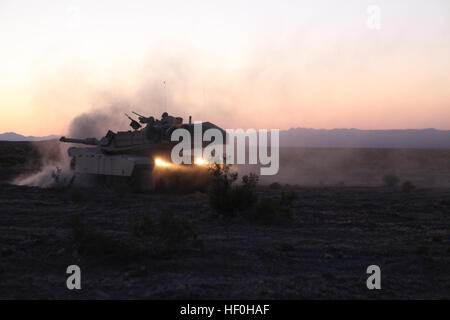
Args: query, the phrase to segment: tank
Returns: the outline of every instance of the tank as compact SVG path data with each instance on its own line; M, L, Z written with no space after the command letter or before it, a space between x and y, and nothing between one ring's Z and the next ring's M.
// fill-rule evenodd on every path
M76 146L68 148L68 154L70 158L70 166L75 174L88 175L93 175L109 183L119 181L128 183L137 189L154 190L158 188L173 188L188 187L196 189L204 187L207 183L205 178L207 169L203 161L192 159L191 165L174 165L170 159L171 148L179 142L170 140L173 131L178 128L187 129L193 136L194 126L191 122L191 116L188 123L183 123L182 117L173 117L164 112L159 120L151 116L146 117L134 112L138 117L138 121L125 114L130 120L130 126L133 130L113 132L109 130L105 136L99 140L91 137L80 139L61 137L60 142L88 145L88 147ZM202 131L212 128L216 128L225 133L223 129L209 122L202 122Z

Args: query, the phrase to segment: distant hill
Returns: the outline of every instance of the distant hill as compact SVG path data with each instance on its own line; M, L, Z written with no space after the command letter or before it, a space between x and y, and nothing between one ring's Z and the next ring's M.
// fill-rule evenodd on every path
M21 135L13 132L5 132L7 133L0 134L0 141L39 141L55 139L59 138L61 136L55 135L51 135L42 137L26 136Z
M297 128L280 131L280 147L321 147L328 148L332 147L343 148L443 148L447 149L450 148L450 130L423 129L399 130L370 130L348 129L333 129L329 130L323 129ZM51 135L42 137L26 136L11 132L0 134L0 141L39 141L46 140L57 139L61 136L55 135Z
M285 147L329 147L352 148L450 148L450 130L445 131L433 129L409 130L369 130L347 129L334 129L330 130L302 128L295 128L280 132L280 146Z

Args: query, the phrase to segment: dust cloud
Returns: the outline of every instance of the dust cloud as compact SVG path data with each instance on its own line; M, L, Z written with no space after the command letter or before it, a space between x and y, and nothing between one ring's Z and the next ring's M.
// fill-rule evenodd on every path
M269 184L276 182L282 184L308 186L383 186L383 176L392 174L398 177L400 183L410 181L419 187L450 187L450 164L448 160L450 156L450 149L400 149L388 148L382 149L366 148L280 148L280 169L277 175L260 177L261 184ZM255 166L242 166L238 169L241 175L251 172L259 172L259 168Z
M39 170L30 174L23 174L14 179L12 183L17 185L34 186L45 188L60 185L68 185L73 176L73 175L70 171L70 161L66 155L68 147L55 140L50 140L48 141L41 141L33 142L32 145L33 149L37 152L39 158L37 159L39 168Z

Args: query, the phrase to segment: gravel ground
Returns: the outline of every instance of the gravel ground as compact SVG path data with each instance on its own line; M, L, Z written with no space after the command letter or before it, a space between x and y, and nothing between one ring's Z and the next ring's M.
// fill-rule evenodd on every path
M396 188L374 187L284 187L278 190L260 186L258 194L275 196L284 191L293 191L298 195L292 206L292 218L271 223L239 218L225 219L212 213L204 193L185 195L153 194L127 194L119 197L116 193L100 189L85 189L82 197L75 197L70 191L0 184L0 299L27 298L60 299L133 299L137 298L154 299L361 299L381 298L418 299L428 298L435 299L450 299L450 188L417 189L408 194ZM196 233L201 246L188 246L169 256L128 255L124 258L81 252L72 235L71 219L83 213L85 225L122 242L139 243L131 234L130 227L136 214L156 218L164 208L170 208L176 217L184 217L189 221ZM82 271L82 290L71 290L66 289L66 267L73 264L79 265ZM381 290L368 290L366 286L366 268L373 263L381 268Z

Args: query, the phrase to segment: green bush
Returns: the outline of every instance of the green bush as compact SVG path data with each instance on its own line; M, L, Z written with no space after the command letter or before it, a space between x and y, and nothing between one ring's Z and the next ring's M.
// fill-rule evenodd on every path
M393 187L399 184L399 178L394 174L388 174L383 176L383 181L385 185L389 187Z
M89 225L84 222L84 217L80 215L73 216L69 221L70 237L77 247L80 253L119 259L132 259L144 256L149 256L158 258L165 257L170 257L174 254L190 247L202 248L202 241L198 239L197 235L189 221L184 218L178 218L169 210L165 208L155 220L149 216L141 214L136 215L131 221L129 225L128 232L119 232L120 238L116 238L109 234L95 230Z
M242 177L241 184L237 185L235 183L239 174L230 172L230 166L225 164L224 165L214 164L211 168L212 181L208 190L208 198L211 207L219 213L226 216L234 216L239 212L250 208L254 206L258 199L255 189L258 182L258 177L254 174L247 175Z
M281 184L277 182L274 182L272 183L268 186L272 189L277 190L282 188Z
M293 202L296 198L296 194L293 192L283 192L280 197L271 197L267 196L260 198L253 210L249 212L249 217L253 220L265 222L271 222L284 220L293 218L291 210Z
M138 237L142 237L151 235L155 232L155 228L156 228L154 220L149 216L141 214L137 214L131 222L131 228L130 228L134 236Z
M292 207L293 203L293 201L297 199L297 194L294 192L282 192L281 196L281 200L280 200L283 205L290 207Z
M217 164L212 167L211 171L213 178L208 193L210 206L220 214L229 217L240 215L254 221L275 221L293 217L291 211L293 202L296 198L295 192L282 192L280 196L276 197L266 196L259 198L256 192L256 188L258 181L258 177L254 174L243 176L241 184L235 184L238 177L236 173L230 173L230 166Z
M186 247L190 243L194 244L197 240L197 235L189 221L185 218L179 218L174 215L172 211L168 209L164 209L161 213L158 218L159 230L159 237L165 245L165 248L168 253L175 252Z
M69 226L71 230L71 237L77 246L81 253L108 256L114 256L123 257L132 255L133 251L122 243L104 234L94 230L83 221L83 215L78 215L71 218L69 222Z
M443 239L442 235L436 235L432 237L432 241L435 242L442 242L443 240Z
M190 246L197 247L200 245L201 241L197 239L197 235L189 221L185 218L176 217L170 209L163 209L157 218L153 219L149 216L141 214L136 215L130 224L130 229L134 237L138 238L138 242L142 252L155 257L168 257Z
M416 189L415 185L411 182L409 181L405 181L402 185L402 191L408 193L409 193L415 190Z
M291 243L287 242L281 242L279 245L279 249L282 251L293 251L295 250L295 246Z

